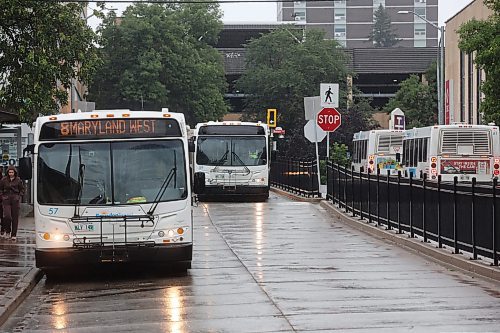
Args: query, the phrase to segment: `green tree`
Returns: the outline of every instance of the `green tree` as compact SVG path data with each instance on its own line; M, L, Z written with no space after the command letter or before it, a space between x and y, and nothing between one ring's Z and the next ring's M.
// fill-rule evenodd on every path
M481 91L484 95L484 99L480 106L480 110L484 115L485 122L494 122L500 125L500 61L500 0L484 0L484 4L489 8L493 10L493 14L486 20L482 21L473 19L462 25L458 31L460 36L459 47L462 51L469 53L475 53L474 61L479 69L484 70L485 74L485 79L481 86Z
M335 40L325 40L323 31L307 30L307 37L303 39L302 32L294 31L292 27L286 26L271 32L251 41L246 48L246 70L237 83L238 89L247 95L244 115L246 120L260 120L265 121L265 113L267 108L278 108L278 116L277 125L286 129L286 140L281 146L291 156L304 156L309 149L307 140L304 139L303 130L305 123L303 97L308 96L315 96L319 94L320 82L336 82L340 84L340 112L346 109L346 79L349 72L346 66L348 59L340 45Z
M374 19L373 30L369 36L369 40L373 42L375 47L392 47L396 45L399 41L398 36L394 33L394 29L392 27L392 23L389 15L386 9L381 4L378 8L374 13Z
M168 106L172 111L184 113L189 124L201 121L220 119L229 109L223 98L226 88L222 57L214 47L222 27L220 10L218 3L199 3L179 4L136 4L127 8L117 25L117 20L113 13L106 17L100 29L103 41L100 51L103 58L103 65L90 87L90 97L94 99L98 108L160 109Z
M22 0L1 0L0 5L0 106L5 109L19 114L21 120L30 123L40 114L52 114L58 112L60 106L67 104L68 96L66 90L70 87L73 77L85 84L95 70L99 62L98 55L94 46L97 41L97 36L81 17L84 4L67 3L65 4L52 1Z
M400 84L400 88L394 97L390 99L384 110L389 114L394 108L399 108L405 113L406 119L406 128L427 126L435 124L437 121L437 107L435 94L431 86L421 82L420 78L416 75L412 75Z

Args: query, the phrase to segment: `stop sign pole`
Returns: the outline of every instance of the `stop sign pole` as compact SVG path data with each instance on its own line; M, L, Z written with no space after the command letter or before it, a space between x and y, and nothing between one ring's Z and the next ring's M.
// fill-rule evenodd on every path
M329 133L335 131L341 124L341 115L335 108L331 107L326 107L319 112L317 116L317 123L320 128L327 132L327 158L329 159L330 152L329 141Z

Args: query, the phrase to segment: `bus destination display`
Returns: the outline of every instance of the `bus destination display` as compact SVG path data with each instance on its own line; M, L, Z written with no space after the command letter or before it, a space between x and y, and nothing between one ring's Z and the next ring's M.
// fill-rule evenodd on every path
M43 124L40 135L40 140L55 140L100 138L104 139L109 138L152 137L175 136L180 136L181 132L177 121L173 119L153 119L129 118L127 119L96 119L50 122Z

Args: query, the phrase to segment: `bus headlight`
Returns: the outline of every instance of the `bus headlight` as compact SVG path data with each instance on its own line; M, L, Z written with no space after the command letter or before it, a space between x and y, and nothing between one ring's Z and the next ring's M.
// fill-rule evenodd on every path
M52 233L44 232L46 233L40 233L39 235L43 240L48 241L69 241L70 239L70 235L67 234L55 233L50 234Z
M158 233L158 235L160 238L164 237L165 234L164 231L160 230Z

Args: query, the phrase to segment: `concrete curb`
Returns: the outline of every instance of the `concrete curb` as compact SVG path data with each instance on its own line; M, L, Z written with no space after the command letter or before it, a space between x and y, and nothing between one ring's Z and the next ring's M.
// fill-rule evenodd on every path
M43 272L39 269L35 267L29 268L29 270L3 298L0 302L0 327L7 321L10 316L17 308L26 298L30 293L43 276Z
M302 197L280 189L273 187L270 188L271 191L295 201L308 202L315 203L319 203L325 199L321 198L314 198Z
M464 272L492 280L496 282L500 282L500 267L492 266L479 260L471 260L460 254L453 254L450 249L442 248L438 248L432 243L424 243L420 238L409 238L409 234L397 234L395 230L385 230L385 226L379 227L375 225L347 216L344 212L337 208L330 202L324 200L320 202L320 206L324 208L339 221L368 234L387 240L398 245L412 250L450 269L458 269Z

